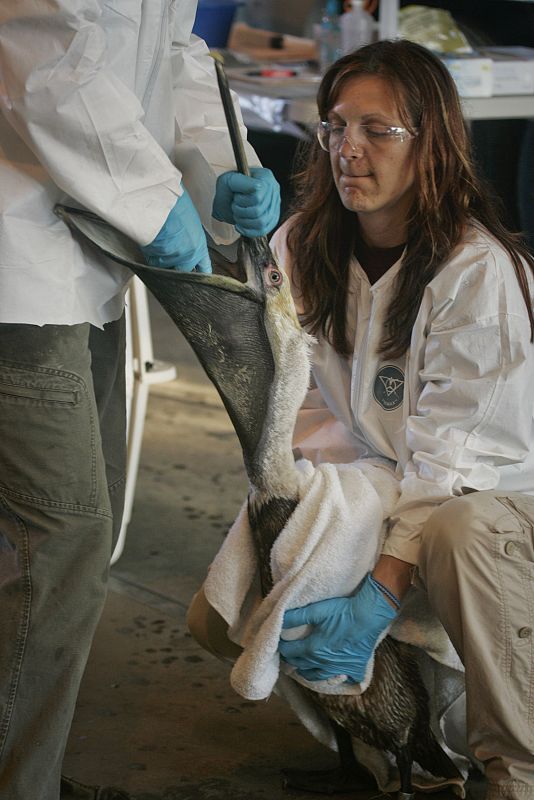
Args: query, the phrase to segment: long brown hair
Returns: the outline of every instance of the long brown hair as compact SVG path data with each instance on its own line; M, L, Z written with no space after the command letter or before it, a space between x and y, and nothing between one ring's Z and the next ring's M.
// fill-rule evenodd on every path
M496 203L474 170L468 133L454 82L443 63L425 48L407 40L381 41L366 46L338 60L325 74L318 90L317 102L320 119L325 120L347 79L364 75L376 75L388 80L394 94L403 124L410 130L418 128L420 134L413 140L415 172L414 200L409 214L407 244L380 347L381 354L392 359L401 356L409 346L412 329L425 288L458 244L467 225L474 219L482 223L509 254L524 298L534 341L534 316L523 259L534 273L534 259L518 234L512 233L501 223ZM295 280L305 308L304 321L312 332L325 336L341 355L351 352L346 327L346 308L349 267L357 233L354 214L343 206L334 183L328 155L315 141L306 154L303 169L296 176L296 195L292 210L298 214L298 222L289 229L288 244L295 267Z

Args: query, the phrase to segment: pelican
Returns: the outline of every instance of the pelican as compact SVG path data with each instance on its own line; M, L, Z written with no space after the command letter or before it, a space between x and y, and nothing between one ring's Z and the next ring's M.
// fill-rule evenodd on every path
M207 374L221 396L242 447L244 463L249 480L248 513L256 548L263 596L268 594L273 584L270 566L270 549L299 501L299 479L292 449L292 438L296 417L309 385L311 337L301 328L294 308L287 276L278 267L265 238L240 240L237 262L231 266L215 252L211 252L214 274L184 273L147 266L137 245L88 211L58 206L55 212L108 256L132 269L157 298L190 343ZM371 775L356 759L352 747L352 736L394 755L400 775L400 800L413 796L411 776L413 760L438 778L458 778L458 769L441 748L430 727L429 700L410 647L387 636L376 650L373 678L367 690L361 695L323 695L304 689L327 714L332 723L340 757L340 768L319 772L286 771L286 786L325 793L369 787Z

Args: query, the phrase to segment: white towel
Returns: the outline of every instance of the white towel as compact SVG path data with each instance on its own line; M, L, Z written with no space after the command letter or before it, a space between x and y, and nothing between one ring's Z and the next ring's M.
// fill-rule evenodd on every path
M362 685L346 684L344 676L326 681L309 683L294 674L291 679L281 673L278 645L285 610L319 600L352 594L365 576L374 566L382 548L386 520L390 515L398 497L398 482L388 462L377 459L344 464L319 464L316 468L307 460L297 462L300 478L300 502L272 547L271 564L274 586L267 597L262 600L254 545L244 505L210 568L204 587L207 600L229 624L228 637L245 648L231 671L231 685L243 697L255 700L267 698L274 689L288 700L303 722L315 736L329 746L336 747L327 719L306 697L295 681L323 693L362 693L372 677L372 663ZM437 719L441 719L449 701L453 704L461 690L461 663L441 625L429 609L424 591L413 589L389 632L397 638L418 646L428 653L443 675L455 677L438 707L433 709ZM389 784L389 766L371 766L374 772L382 770L381 788ZM284 672L294 671L282 662Z
M248 699L263 699L270 695L279 676L280 665L278 646L285 610L326 598L350 595L375 564L383 544L384 520L390 515L398 495L398 483L392 471L383 463L365 460L348 464L321 464L314 468L308 460L296 462L301 478L300 502L272 548L271 561L274 587L266 599L261 599L256 557L245 503L211 567L205 585L206 598L228 623L230 638L245 648L232 671L231 680L234 690ZM397 638L424 647L440 662L456 669L462 669L459 660L439 622L423 602L424 593L417 592L406 603L392 631ZM345 684L345 676L322 682L302 683L324 693L362 693L369 681L369 674L362 685Z

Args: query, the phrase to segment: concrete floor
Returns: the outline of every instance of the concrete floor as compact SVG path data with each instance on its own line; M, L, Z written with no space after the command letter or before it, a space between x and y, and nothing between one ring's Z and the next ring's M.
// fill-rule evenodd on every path
M109 596L82 685L64 765L64 773L84 782L119 785L140 800L176 800L184 798L208 800L279 800L301 796L282 789L281 767L324 767L337 764L337 756L318 744L301 726L276 696L265 702L247 702L229 687L227 666L202 651L190 637L184 624L186 608L246 495L246 483L238 442L218 396L203 374L187 344L155 303L151 303L155 357L178 364L178 380L151 389L135 503L124 553L112 570ZM376 792L360 793L359 800L376 796Z

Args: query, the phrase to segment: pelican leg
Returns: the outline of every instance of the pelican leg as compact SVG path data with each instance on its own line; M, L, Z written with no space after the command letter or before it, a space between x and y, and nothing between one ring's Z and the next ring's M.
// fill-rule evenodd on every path
M331 721L338 747L340 762L339 766L331 769L321 770L283 770L283 788L313 793L327 794L344 793L372 788L376 788L376 783L371 773L361 764L355 758L350 734L335 722Z
M400 789L397 796L397 800L412 800L415 796L412 783L412 768L413 760L409 746L404 746L397 751L396 755L396 759L400 780Z

